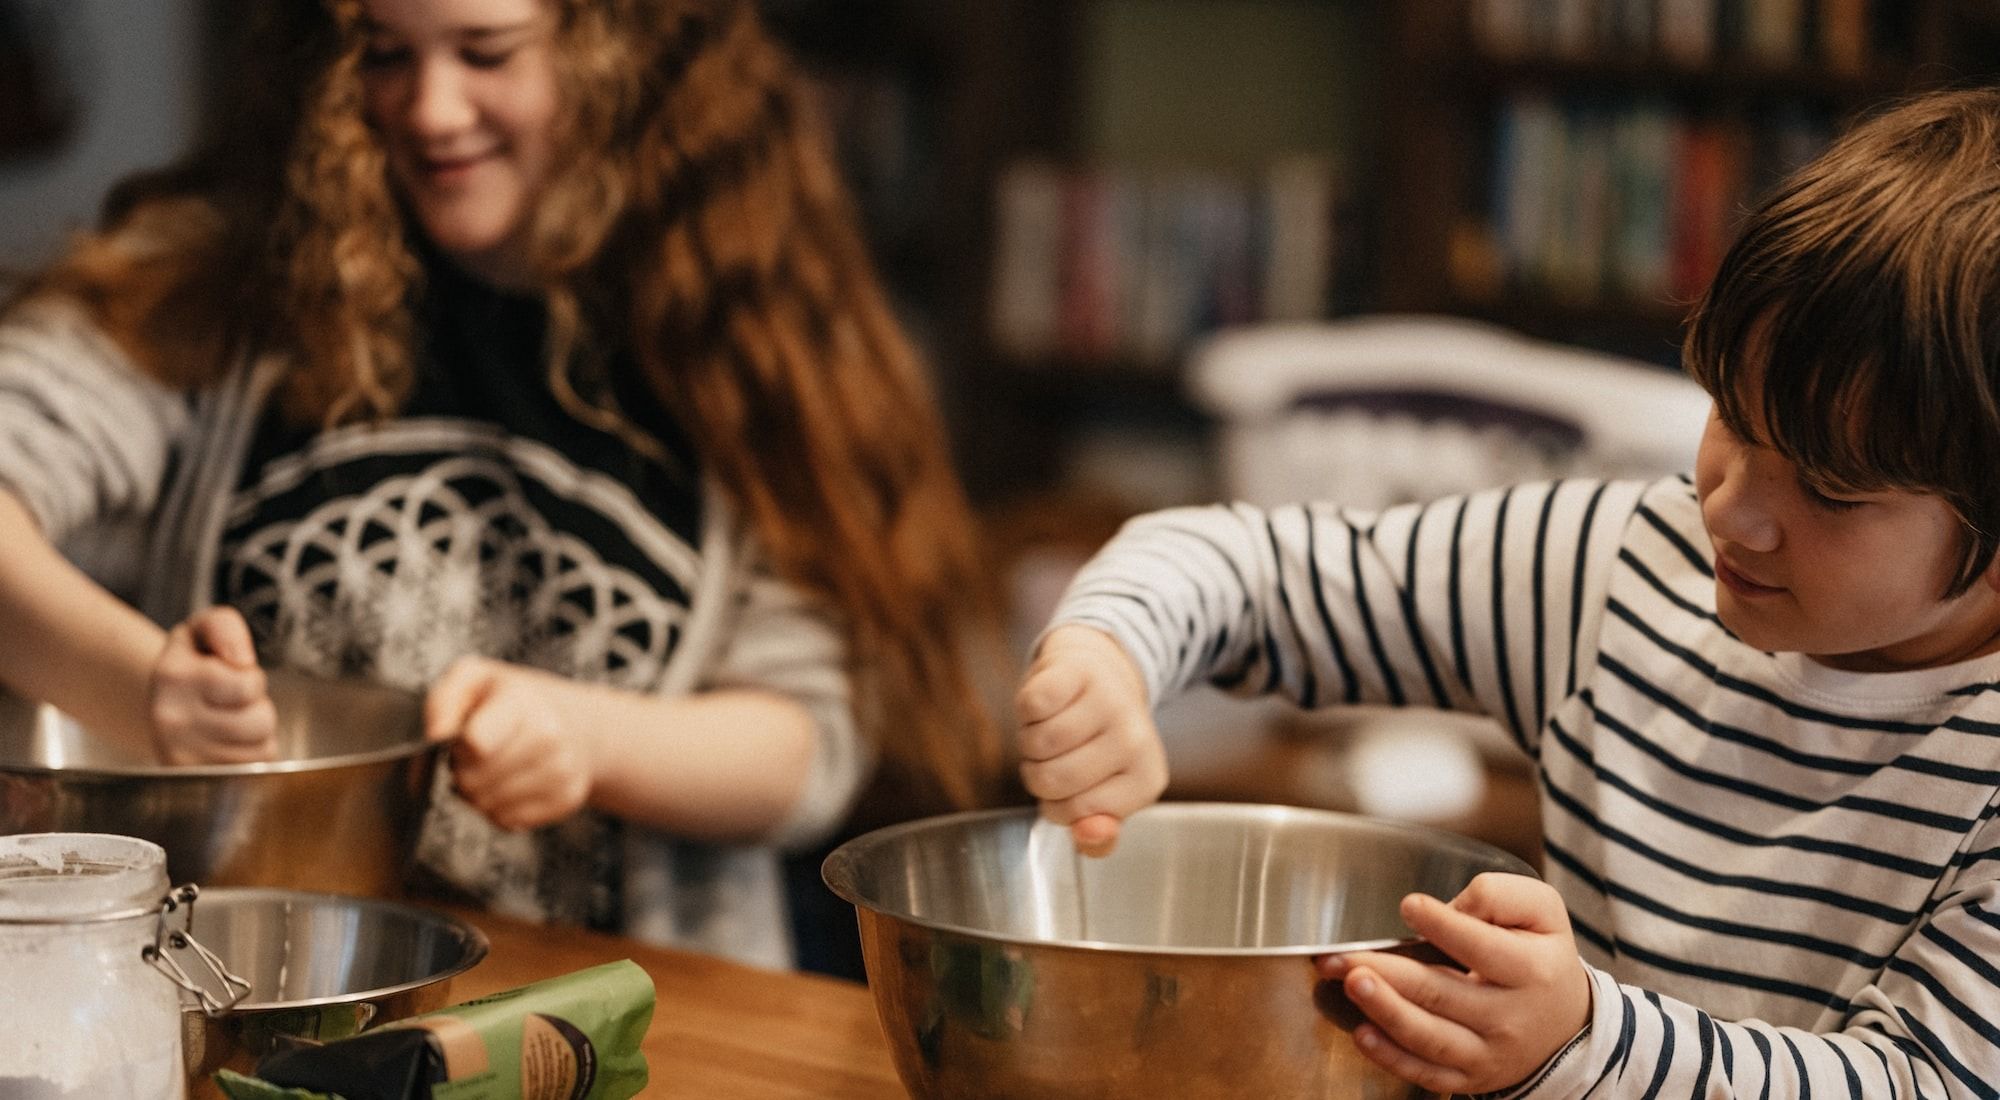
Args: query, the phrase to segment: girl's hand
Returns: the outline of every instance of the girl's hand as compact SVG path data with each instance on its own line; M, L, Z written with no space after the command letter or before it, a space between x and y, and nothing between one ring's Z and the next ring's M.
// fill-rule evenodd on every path
M1354 1031L1363 1055L1405 1080L1431 1091L1450 1094L1496 1092L1524 1081L1581 1031L1591 1018L1592 994L1587 971L1578 955L1565 908L1553 887L1527 876L1491 873L1479 875L1449 904L1424 894L1409 894L1400 904L1403 918L1417 933L1467 967L1467 972L1374 951L1319 959L1321 976L1342 981L1345 994L1371 1021Z
M1108 855L1115 844L1121 819L1159 799L1168 781L1165 757L1140 672L1116 641L1094 628L1067 625L1051 633L1043 643L1016 696L1023 781L1041 803L1042 816L1069 826L1079 849L1090 855Z
M232 607L218 606L200 611L172 629L152 669L147 702L155 749L163 763L174 765L247 763L273 759L276 754L276 716L263 671L258 665L251 633L240 613Z
M596 782L600 731L575 728L564 720L563 696L574 686L561 676L485 658L469 657L455 661L432 685L425 699L426 739L449 740L457 792L497 826L514 832L535 829L567 818L585 805Z

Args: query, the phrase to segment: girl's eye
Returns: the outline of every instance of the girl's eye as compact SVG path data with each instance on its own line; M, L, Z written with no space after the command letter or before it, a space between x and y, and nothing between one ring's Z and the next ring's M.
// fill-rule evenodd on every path
M388 68L405 62L409 57L408 49L400 46L371 44L364 47L361 57L361 63L365 68L376 69Z
M496 69L506 64L514 54L512 50L495 52L472 50L466 50L461 53L462 60L472 67L482 69Z

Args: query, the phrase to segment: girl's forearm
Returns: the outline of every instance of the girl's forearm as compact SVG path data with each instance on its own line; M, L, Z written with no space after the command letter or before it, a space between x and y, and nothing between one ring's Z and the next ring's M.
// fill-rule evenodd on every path
M790 817L813 764L817 732L812 714L797 701L767 691L725 690L680 697L656 697L588 685L580 687L571 715L596 743L592 806L621 818L686 837L721 842L749 842L764 837Z
M47 539L16 494L0 488L0 683L25 698L54 704L97 733L116 739L136 752L154 752L147 699L152 667L166 641L165 631L72 565Z

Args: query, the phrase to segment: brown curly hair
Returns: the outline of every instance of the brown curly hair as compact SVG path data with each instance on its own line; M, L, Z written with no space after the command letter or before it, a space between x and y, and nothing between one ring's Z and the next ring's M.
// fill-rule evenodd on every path
M565 152L529 223L530 250L550 316L550 387L572 413L658 455L657 429L628 419L613 400L604 347L628 348L646 382L694 440L698 454L749 519L781 574L825 597L847 617L864 713L905 813L985 803L1001 783L998 739L966 655L992 632L969 511L954 475L924 368L890 311L803 83L745 3L735 0L546 0L556 13ZM234 112L187 162L122 184L107 201L105 225L29 289L77 296L146 368L177 386L211 382L245 354L279 351L292 359L281 406L296 422L328 425L393 416L412 387L412 308L422 277L379 142L363 116L361 0L244 4Z

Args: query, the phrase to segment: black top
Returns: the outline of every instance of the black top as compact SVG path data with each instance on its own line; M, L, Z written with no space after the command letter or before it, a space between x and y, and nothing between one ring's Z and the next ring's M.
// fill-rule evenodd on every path
M698 564L702 498L689 443L624 362L614 362L624 414L666 444L676 462L664 466L569 414L552 394L545 367L546 310L536 299L504 294L434 259L419 316L423 341L413 391L403 413L386 423L321 430L290 425L273 409L264 413L231 498L214 575L214 598L244 612L265 663L422 689L460 655L481 655L634 690L655 689L685 627ZM603 820L587 813L528 839L499 835L453 798L434 808L419 855L427 870L479 903L603 928L617 924L616 851ZM519 875L522 842L535 846L540 873Z

